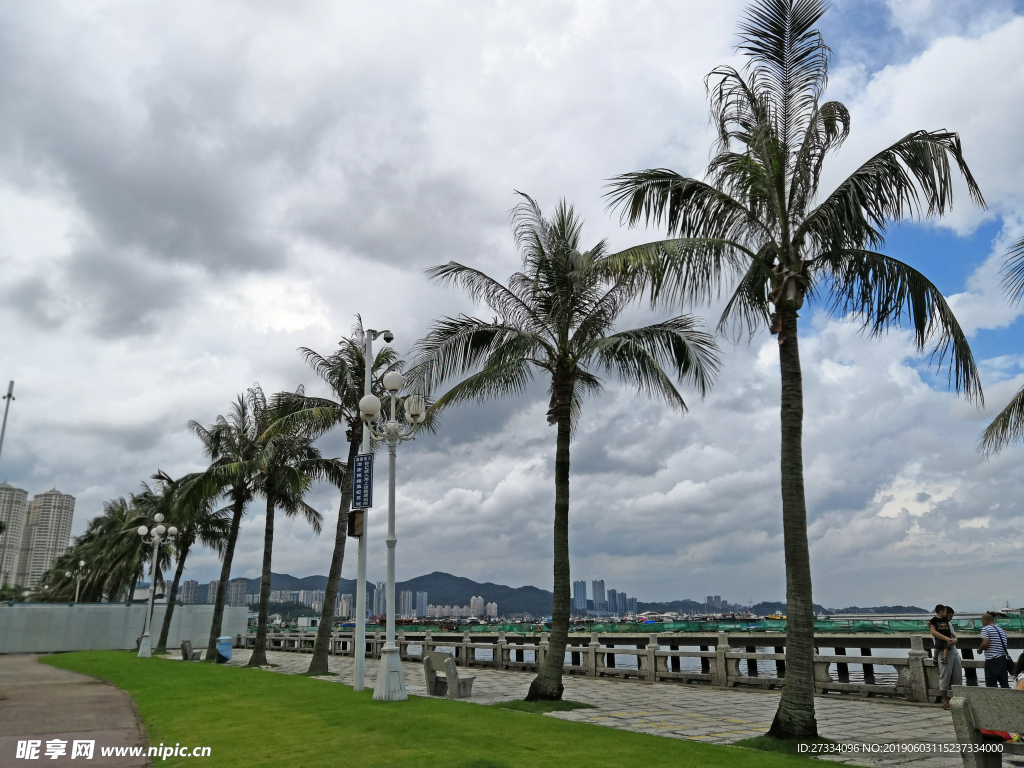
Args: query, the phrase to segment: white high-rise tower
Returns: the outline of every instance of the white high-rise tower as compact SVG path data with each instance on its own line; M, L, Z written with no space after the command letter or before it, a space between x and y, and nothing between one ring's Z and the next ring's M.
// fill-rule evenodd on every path
M76 498L53 489L48 492L34 496L28 507L25 524L22 534L19 558L15 582L24 587L33 588L39 584L43 575L68 548Z
M0 483L0 520L5 526L5 532L0 535L0 585L13 584L15 579L27 504L27 492L6 483Z

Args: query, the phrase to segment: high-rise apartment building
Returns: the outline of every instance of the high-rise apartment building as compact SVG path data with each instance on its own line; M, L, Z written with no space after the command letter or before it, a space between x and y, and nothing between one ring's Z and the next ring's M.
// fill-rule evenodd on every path
M426 591L418 591L416 594L416 618L424 618L427 616L428 594Z
M617 600L618 592L614 589L608 589L606 593L606 598L603 609L614 613L618 611L618 605Z
M187 580L182 583L178 601L182 604L194 604L198 602L198 582L194 580Z
M572 606L573 610L579 613L584 613L587 609L587 590L586 581L573 581L573 597Z
M479 596L472 596L469 603L470 611L470 615L476 617L484 616L485 610L485 602L483 598Z
M207 585L206 594L206 598L205 602L208 604L212 604L216 603L217 596L217 592L219 588L219 580L213 580Z
M412 618L415 610L414 593L409 590L404 590L399 593L397 615L402 618Z
M12 584L16 574L27 505L27 492L6 483L0 483L0 520L5 526L5 532L0 535L0 585Z
M593 580L591 584L592 588L592 597L595 610L607 610L605 587L604 580Z
M38 586L44 573L49 570L57 559L65 554L69 544L71 527L75 504L75 498L54 489L48 492L34 496L28 507L20 544L18 562L14 582L29 589Z
M637 614L638 610L638 599L634 597L630 597L627 601L627 613L633 614Z
M497 609L497 605L494 601L486 604L485 609L485 615L489 618L496 618L498 615Z
M234 579L229 584L229 588L228 603L230 607L244 607L246 604L246 598L248 583L247 579Z
M339 596L337 606L336 615L341 618L348 618L353 616L355 612L355 602L353 594L343 594Z
M616 610L621 616L625 616L628 612L628 600L626 592L618 592L616 595Z
M386 615L386 583L379 581L376 583L373 595L373 607L372 614L379 617Z

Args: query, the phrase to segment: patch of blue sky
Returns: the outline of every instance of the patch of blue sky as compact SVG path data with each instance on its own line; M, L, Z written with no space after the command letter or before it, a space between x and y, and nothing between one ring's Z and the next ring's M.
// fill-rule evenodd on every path
M1002 220L986 222L969 235L958 236L946 229L919 223L905 223L890 230L887 234L884 253L907 263L924 274L947 296L967 290L969 278L976 269L991 256L995 241L1002 228ZM980 361L1003 356L1024 357L1024 324L1019 320L1007 327L979 330L969 339L975 358Z
M992 255L995 242L1002 228L1001 219L984 223L968 235L960 236L947 229L926 223L907 222L889 229L881 252L908 264L921 272L934 283L946 297L967 290L969 277ZM1024 321L1019 319L1008 327L978 330L969 339L972 351L983 370L983 385L1015 376L1024 370ZM949 382L947 365L938 366L925 355L916 362L915 367L928 384L938 390L947 390Z
M1024 0L945 0L933 0L906 5L904 0L832 0L819 26L827 43L833 51L833 67L861 66L869 77L887 66L905 63L924 51L935 38L951 35L976 36L1016 15L1024 15ZM893 13L892 7L901 2L899 15Z

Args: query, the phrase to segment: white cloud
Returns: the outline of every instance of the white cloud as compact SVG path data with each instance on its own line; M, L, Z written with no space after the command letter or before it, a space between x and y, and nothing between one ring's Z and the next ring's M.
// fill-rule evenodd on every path
M295 351L301 345L328 352L359 312L370 325L391 327L404 351L437 315L476 310L462 295L427 284L421 270L449 259L463 260L502 278L518 267L506 221L514 187L534 194L548 210L563 194L584 213L586 242L634 243L650 233L623 230L605 212L601 185L613 174L657 165L700 175L711 143L703 76L715 65L735 59L733 36L742 1L680 11L662 4L572 3L356 6L177 3L170 12L132 3L23 4L7 14L0 41L0 296L0 375L18 380L0 474L36 493L55 484L79 498L76 533L107 498L128 493L158 467L177 475L203 465L186 420L210 422L255 380L270 392L316 382ZM942 593L949 601L1024 599L986 591L1019 563L1022 492L1013 450L983 462L974 447L988 416L928 385L904 333L871 342L849 325L807 312L801 342L806 391L805 462L816 599L831 605L878 603L900 583L900 602L930 603L944 561L972 562ZM683 418L616 387L587 405L573 451L572 572L653 600L721 593L733 600L780 598L784 592L778 465L778 347L761 335L725 352L726 365L715 391ZM461 409L446 416L440 431L400 448L398 574L404 578L439 568L483 580L550 585L554 433L545 423L542 385L520 400ZM836 92L853 110L854 135L830 171L832 182L881 147L917 127L957 129L994 213L1018 221L1024 214L1016 168L1021 167L1021 20L1001 17L962 36L947 29L914 59L863 80L835 78ZM999 300L997 247L953 303L970 330L1007 326L1017 315ZM301 521L279 521L274 570L326 573L333 536L314 537ZM262 547L262 511L256 503L245 520L236 561L240 574L257 575ZM1007 398L1022 383L1010 355L985 362L990 403ZM371 516L370 577L383 574L383 513ZM337 493L320 488L310 497L331 532L337 517ZM961 197L948 225L965 232L984 218ZM216 575L215 557L198 551L188 571L202 580ZM894 22L913 27L938 7L921 3ZM339 435L324 439L325 453L342 454ZM645 322L647 312L631 308L628 322Z

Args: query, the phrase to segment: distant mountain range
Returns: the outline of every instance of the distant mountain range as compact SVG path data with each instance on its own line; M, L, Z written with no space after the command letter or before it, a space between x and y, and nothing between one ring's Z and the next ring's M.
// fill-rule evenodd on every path
M405 590L427 592L429 603L436 605L467 605L473 596L480 596L487 602L496 602L500 615L508 616L528 613L537 617L550 615L552 607L552 592L531 586L515 588L489 582L483 583L441 572L433 573L396 583L396 595ZM271 590L324 590L328 577L320 575L297 577L287 574L272 573ZM642 612L649 611L686 613L702 613L705 609L705 603L683 599L669 602L638 602L638 609ZM905 613L930 613L924 609L913 606L850 607L839 609L827 609L815 603L814 613ZM754 614L765 615L786 612L785 602L768 602L752 605ZM355 594L357 581L342 578L340 584L340 594ZM260 579L247 579L249 595L259 593ZM367 584L367 600L372 600L374 584Z

